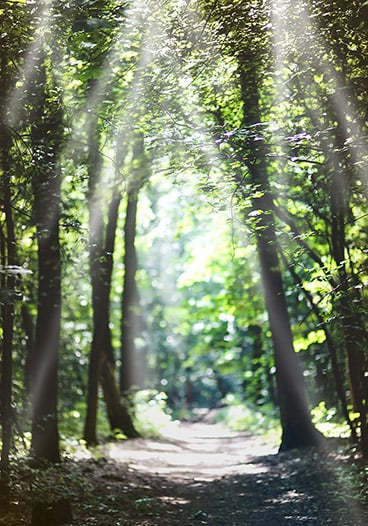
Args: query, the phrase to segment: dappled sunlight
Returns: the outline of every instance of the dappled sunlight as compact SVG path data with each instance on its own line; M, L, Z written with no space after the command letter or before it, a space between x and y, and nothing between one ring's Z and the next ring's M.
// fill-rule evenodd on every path
M92 526L211 524L215 525L299 525L364 526L367 510L367 469L363 439L367 424L365 382L367 244L364 188L368 187L366 112L368 62L358 56L367 22L358 20L368 9L356 10L318 1L174 0L87 1L11 0L0 7L2 57L1 61L0 104L0 191L6 189L6 199L0 196L0 276L24 267L13 280L0 279L1 447L8 459L0 467L0 486L4 477L7 494L1 498L0 524L28 524L38 499L47 513L59 499L73 506L74 523Z
M52 21L51 13L54 4L54 0L44 0L41 5L34 9L34 18L32 22L34 25L34 38L25 52L24 59L22 63L21 70L18 76L18 81L14 88L10 93L5 103L7 109L6 118L6 122L12 130L17 130L23 109L24 104L28 95L29 88L31 87L31 82L37 74L40 64L40 58L45 39L49 37Z
M170 476L170 478L204 480L208 481L218 479L235 474L250 474L267 473L269 468L254 460L264 456L276 453L276 448L265 442L261 438L245 433L236 433L216 424L188 424L182 423L174 426L168 431L164 433L161 439L139 439L132 442L122 442L110 445L108 449L109 458L128 464L133 468L141 471Z
M364 126L356 107L358 101L349 86L349 81L343 68L337 68L331 60L337 54L327 41L315 15L311 13L306 2L300 2L296 11L296 2L285 2L278 0L272 0L273 47L272 47L275 73L275 101L283 112L294 103L292 99L295 95L290 88L294 80L304 76L309 80L308 91L303 95L320 101L335 112L338 127L342 134L342 144L337 144L334 128L321 131L323 127L323 114L310 108L299 116L300 123L306 123L311 114L318 126L314 131L314 138L306 133L294 137L295 144L299 141L309 143L313 152L313 139L324 141L329 155L338 166L343 161L347 151L363 184L367 186L368 176L365 160L368 158L368 154L362 134ZM284 132L284 137L279 140L281 158L286 156L285 131L281 123L284 115L276 113L276 120L281 118L279 132ZM302 158L295 157L292 161L318 162L318 156L315 152L315 158ZM293 35L295 50L289 43ZM274 140L277 139L278 132L276 128ZM322 137L327 133L327 138ZM343 153L342 148L347 149Z

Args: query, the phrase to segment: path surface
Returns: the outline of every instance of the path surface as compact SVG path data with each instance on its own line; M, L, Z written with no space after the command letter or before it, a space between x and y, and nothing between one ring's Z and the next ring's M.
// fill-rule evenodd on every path
M247 433L233 432L220 426L201 423L182 423L177 427L173 427L167 434L164 440L146 440L148 439L121 442L111 447L109 454L110 458L129 463L130 467L143 473L147 473L168 476L173 480L184 481L211 481L235 474L252 474L268 472L268 467L259 465L258 459L263 456L276 454L277 448L259 438Z
M111 447L109 454L111 460L128 468L132 476L136 476L138 493L133 495L135 499L135 516L123 525L158 526L194 525L199 524L213 526L253 526L302 525L367 526L368 514L359 501L359 496L344 468L348 458L341 453L318 452L313 450L296 451L278 455L275 447L268 444L259 437L244 433L236 433L224 429L219 425L183 423L163 440L136 440L117 444Z
M183 423L159 440L140 439L104 445L96 454L83 456L86 450L77 450L75 455L53 470L42 471L36 475L25 466L18 466L9 501L0 503L0 526L30 526L33 501L39 498L52 500L64 495L72 505L73 526L301 526L307 525L324 526L366 526L368 522L368 507L362 505L368 502L368 492L360 482L359 472L368 474L367 465L354 458L351 450L346 445L331 447L322 453L311 449L278 454L275 447L268 444L261 438L247 433L235 433L207 423Z

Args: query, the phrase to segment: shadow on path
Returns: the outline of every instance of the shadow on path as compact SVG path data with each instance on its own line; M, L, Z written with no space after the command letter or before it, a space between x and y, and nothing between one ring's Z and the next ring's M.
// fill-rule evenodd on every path
M345 476L343 456L338 457L335 452L319 452L313 449L277 454L276 448L263 441L260 437L228 431L217 425L198 424L182 424L163 440L138 440L113 445L109 452L109 458L115 462L120 462L139 478L138 486L145 491L135 500L134 515L128 524L141 526L166 525L171 526L196 524L226 526L262 525L266 526L306 524L310 525L361 526L368 524L367 510L360 504L350 477Z
M64 496L72 503L73 525L80 526L194 526L198 525L219 526L284 526L303 525L366 526L368 522L367 490L362 485L361 473L368 479L368 466L353 456L350 449L339 446L322 452L311 449L278 454L276 447L266 443L262 438L246 433L236 433L208 423L185 423L173 428L163 440L138 439L108 444L91 456L86 450L77 450L75 455L59 466L37 473L25 465L19 465L12 486L12 493L7 504L0 505L0 526L30 526L33 501L40 495L50 500Z

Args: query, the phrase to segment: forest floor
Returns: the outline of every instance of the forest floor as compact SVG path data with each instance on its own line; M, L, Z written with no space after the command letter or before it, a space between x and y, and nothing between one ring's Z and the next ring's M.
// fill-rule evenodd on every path
M73 525L82 526L248 526L305 525L364 526L368 524L368 467L350 446L342 441L332 442L326 450L321 452L311 449L277 454L277 447L260 437L244 432L232 432L215 423L180 423L163 439L138 439L111 443L99 448L99 455L79 457L78 453L66 460L58 470L46 470L42 483L30 468L19 468L13 482L9 502L0 506L0 526L18 526L31 524L32 501L48 498L53 500L66 495L72 504Z

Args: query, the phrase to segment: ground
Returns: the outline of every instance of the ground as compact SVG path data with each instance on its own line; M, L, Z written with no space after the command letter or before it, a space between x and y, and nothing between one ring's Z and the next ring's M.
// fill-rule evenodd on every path
M10 501L7 505L3 504L0 516L0 525L7 526L31 525L32 502L48 497L50 501L66 495L72 504L73 524L79 526L174 526L197 525L220 526L332 525L337 526L362 526L368 524L367 489L364 484L368 474L368 468L349 444L342 441L334 441L323 452L310 449L277 454L277 447L258 436L230 431L216 424L204 423L181 423L161 439L138 439L107 444L91 457L76 455L66 460L58 473L51 469L45 472L43 481L35 477L35 472L29 468L19 468L13 481Z

